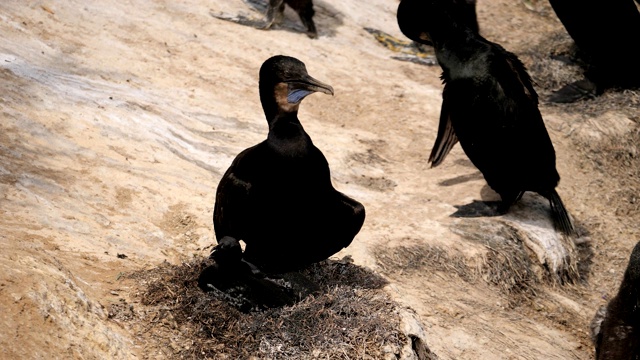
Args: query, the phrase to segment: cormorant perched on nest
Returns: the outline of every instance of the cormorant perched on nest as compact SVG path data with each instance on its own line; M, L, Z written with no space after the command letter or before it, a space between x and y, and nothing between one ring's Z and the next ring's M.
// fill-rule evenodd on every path
M254 271L275 274L298 270L318 261L324 260L349 245L362 227L365 217L365 210L362 204L336 190L332 185L329 166L327 160L304 130L297 116L300 103L307 96L316 92L334 95L332 87L309 76L304 63L295 58L279 55L266 60L260 70L259 87L261 103L269 126L269 132L266 140L241 152L235 159L222 178L217 189L213 220L216 237L219 243L212 251L212 257L233 263L240 261L250 264ZM244 252L240 250L240 239L246 244Z

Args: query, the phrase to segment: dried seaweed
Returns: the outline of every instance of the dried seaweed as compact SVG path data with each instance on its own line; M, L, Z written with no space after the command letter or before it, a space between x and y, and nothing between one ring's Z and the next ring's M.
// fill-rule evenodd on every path
M243 313L211 292L205 293L197 287L198 274L209 264L207 259L197 259L187 263L173 265L166 262L155 268L130 274L126 278L136 283L137 292L133 295L143 306L135 318L130 315L132 309L121 305L112 308L110 312L113 318L138 322L140 330L137 335L154 344L150 349L162 348L162 357L186 359L246 359L250 358L293 359L325 358L338 359L369 359L396 358L410 341L400 330L400 318L396 305L382 289L387 282L383 277L347 261L327 261L313 265L303 272L305 276L319 285L323 290L293 305L247 313ZM119 316L118 311L126 313Z
M470 267L463 256L450 254L452 253L440 247L423 244L425 245L404 246L400 246L392 248L382 247L378 247L374 252L376 255L377 261L384 273L391 274L410 273L419 271L426 268L455 274L464 280L470 282L474 282L477 276L476 272L470 270Z
M415 245L407 247L402 246L389 249L380 247L376 250L377 260L384 272L391 275L409 272L426 271L439 271L455 275L469 283L474 283L481 279L486 283L500 290L505 296L509 305L514 306L536 296L536 290L541 281L541 276L534 271L534 267L529 255L520 243L508 241L501 243L493 241L483 241L487 250L485 254L468 259L444 248L427 244Z

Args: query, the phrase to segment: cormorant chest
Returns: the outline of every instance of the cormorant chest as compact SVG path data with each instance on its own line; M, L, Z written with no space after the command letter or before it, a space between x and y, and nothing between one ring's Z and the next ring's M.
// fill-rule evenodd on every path
M253 174L255 178L252 182L252 193L265 201L282 203L297 202L303 199L307 201L321 199L329 192L333 190L330 180L330 173L327 161L319 149L311 144L303 152L289 153L284 153L265 147L263 152L255 161L256 170Z

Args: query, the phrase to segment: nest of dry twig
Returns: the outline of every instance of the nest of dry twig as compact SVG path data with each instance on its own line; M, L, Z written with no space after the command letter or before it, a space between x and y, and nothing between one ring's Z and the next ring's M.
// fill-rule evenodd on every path
M305 276L319 285L322 290L316 296L310 296L293 305L244 314L212 293L204 293L197 285L198 276L208 264L207 259L197 259L188 263L173 265L165 262L156 268L130 274L126 277L136 282L137 293L133 296L145 306L136 313L130 306L120 304L110 309L110 317L122 321L136 321L140 328L139 335L148 343L155 343L151 348L161 348L165 358L230 359L264 358L275 359L379 359L399 356L401 350L410 340L400 330L400 319L396 305L381 288L387 283L381 276L347 261L326 261L312 266L303 272ZM152 358L157 354L147 354Z

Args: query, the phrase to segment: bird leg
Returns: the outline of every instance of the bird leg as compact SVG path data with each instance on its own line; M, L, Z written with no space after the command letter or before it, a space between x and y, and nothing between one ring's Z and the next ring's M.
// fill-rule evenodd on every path
M267 9L265 23L262 28L264 30L270 29L273 24L277 24L281 22L283 18L284 9L285 5L284 0L269 0L268 8Z
M504 192L500 194L502 201L498 207L497 212L501 215L506 214L511 206L516 202L522 198L524 191L518 192Z
M310 38L314 39L318 37L317 31L314 23L313 18L315 12L311 3L309 5L297 11L298 14L303 24L307 30L307 34Z

